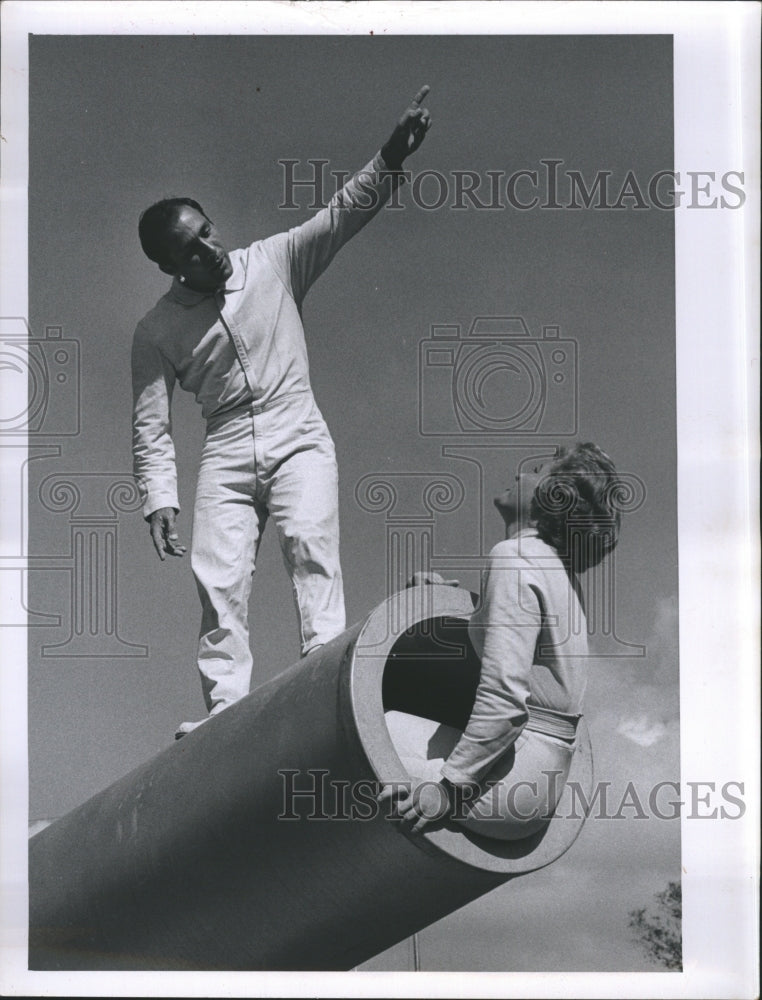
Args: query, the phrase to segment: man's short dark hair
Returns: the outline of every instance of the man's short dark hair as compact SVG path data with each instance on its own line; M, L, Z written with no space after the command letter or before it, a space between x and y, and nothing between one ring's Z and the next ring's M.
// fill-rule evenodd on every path
M191 207L208 219L207 215L199 203L193 199L185 197L175 197L159 200L140 214L138 230L140 242L144 252L149 259L161 266L170 267L170 262L167 256L166 236L168 230L182 207Z
M614 464L607 454L593 443L580 443L570 450L562 449L552 463L549 472L538 484L531 502L531 517L535 522L539 537L554 548L573 571L580 572L598 564L617 545L621 521L621 512L618 502L621 486Z

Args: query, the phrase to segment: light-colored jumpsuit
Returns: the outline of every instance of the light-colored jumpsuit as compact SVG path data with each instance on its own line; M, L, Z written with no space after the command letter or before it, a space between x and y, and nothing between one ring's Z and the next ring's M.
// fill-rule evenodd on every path
M234 272L219 292L206 294L188 289L177 280L135 329L132 359L134 399L133 442L134 470L146 517L161 507L179 508L170 411L174 382L195 395L207 424L194 509L191 562L203 607L197 659L208 712L218 712L248 693L253 665L248 632L248 605L258 546L268 515L275 522L285 564L292 580L303 654L344 630L345 618L339 551L337 472L334 444L312 394L301 310L305 295L341 247L376 214L402 176L388 173L379 153L370 163L353 176L324 209L302 225L229 254Z
M587 628L578 585L571 579L554 549L541 540L534 529L524 529L514 538L500 542L490 553L479 606L469 621L469 636L482 665L472 713L464 731L404 713L387 712L386 721L401 760L412 777L432 782L444 777L457 786L479 786L479 793L470 799L462 825L477 832L508 841L529 836L544 825L555 808L567 778L576 744L574 735L586 684L588 655Z

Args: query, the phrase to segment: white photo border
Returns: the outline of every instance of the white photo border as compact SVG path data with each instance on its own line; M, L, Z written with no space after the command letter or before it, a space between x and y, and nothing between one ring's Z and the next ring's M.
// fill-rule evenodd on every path
M676 210L676 281L681 702L681 763L683 780L744 781L746 810L743 820L722 824L682 820L683 973L366 973L362 975L274 973L30 973L26 967L26 878L27 802L25 637L18 628L5 642L1 680L2 930L0 989L5 995L218 996L394 996L739 998L757 996L759 828L758 720L759 716L759 543L757 529L759 262L759 5L755 3L355 3L98 3L9 1L2 8L2 296L0 315L27 316L28 33L63 34L376 34L672 34L675 41L675 170L744 171L745 204L735 212Z

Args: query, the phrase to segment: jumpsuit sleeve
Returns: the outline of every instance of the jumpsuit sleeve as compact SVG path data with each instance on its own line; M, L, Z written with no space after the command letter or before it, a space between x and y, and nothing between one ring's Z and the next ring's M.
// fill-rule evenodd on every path
M135 332L132 351L133 409L133 471L143 505L143 515L147 519L152 512L163 507L172 507L179 511L175 450L171 435L171 402L175 379L174 369L151 339L144 327L140 323Z
M541 624L541 605L536 588L531 584L532 568L518 559L497 555L494 549L490 556L480 609L474 615L470 627L482 630L483 647L480 676L472 712L463 734L443 766L441 775L455 785L478 782L514 743L528 721L527 702L530 694L531 670Z
M310 287L321 275L341 247L375 216L404 178L400 172L389 172L381 155L377 153L373 160L352 176L332 198L327 206L302 225L288 231L286 246L288 275L294 300L300 305Z

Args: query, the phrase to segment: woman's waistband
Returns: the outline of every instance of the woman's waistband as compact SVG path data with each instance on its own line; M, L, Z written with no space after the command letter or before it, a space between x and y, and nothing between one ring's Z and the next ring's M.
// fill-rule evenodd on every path
M576 736L576 732L579 721L582 717L580 713L573 715L535 705L527 704L527 710L529 718L525 728L542 734L556 737L574 742Z

